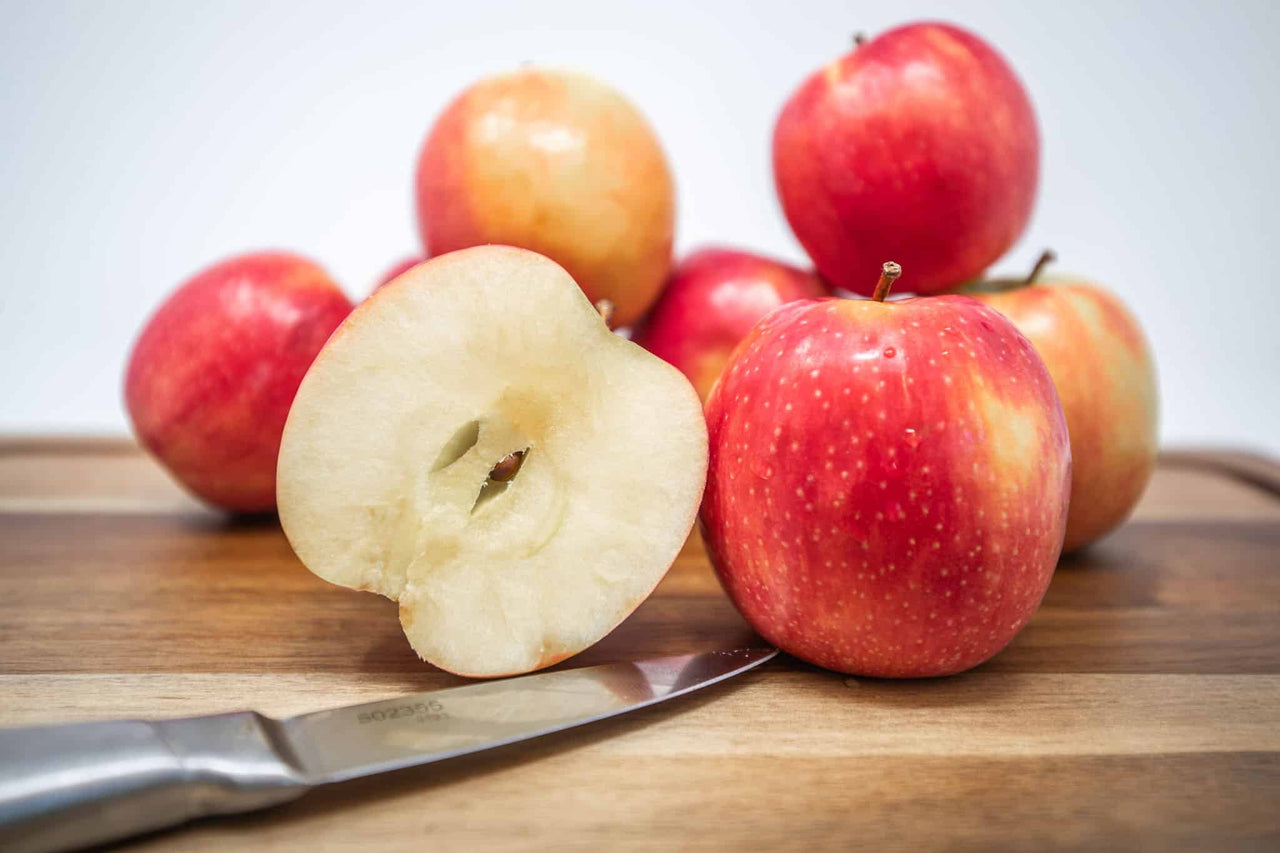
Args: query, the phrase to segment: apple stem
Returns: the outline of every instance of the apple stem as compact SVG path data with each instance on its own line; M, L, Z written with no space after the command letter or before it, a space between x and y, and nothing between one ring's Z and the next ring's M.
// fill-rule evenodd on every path
M873 299L878 302L883 302L888 295L891 288L895 280L900 276L902 271L900 265L891 261L883 264L882 272L874 291L873 295Z
M614 304L609 299L600 299L595 303L595 307L607 327L611 329L613 328L612 322L615 310Z
M868 40L864 32L856 32L853 36L853 41L855 48L862 46Z
M1051 249L1045 249L1040 255L1024 282L1025 285L1033 284L1037 279L1045 267L1050 263L1056 261L1056 253Z

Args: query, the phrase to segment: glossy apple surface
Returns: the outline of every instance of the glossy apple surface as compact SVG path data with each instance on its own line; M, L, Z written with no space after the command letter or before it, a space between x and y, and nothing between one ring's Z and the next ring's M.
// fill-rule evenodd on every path
M1068 552L1088 544L1118 526L1132 511L1153 474L1158 447L1158 395L1154 362L1138 322L1114 294L1091 282L1056 276L1024 287L973 295L1007 317L1030 339L1052 376L1067 418L1073 457L1072 492L1064 546Z
M510 247L489 246L439 256L410 270L365 300L331 338L302 383L286 427L279 462L278 492L281 523L298 556L312 572L338 585L378 592L399 602L400 621L411 646L427 661L457 674L486 677L514 674L551 665L599 641L646 598L671 566L694 522L705 481L707 431L696 392L677 370L609 329L566 271L545 257Z
M283 427L298 384L326 339L351 310L351 302L320 266L302 257L284 252L258 252L235 257L209 267L180 286L147 322L131 352L125 379L125 403L139 442L187 488L210 504L236 512L262 512L274 509L276 462Z
M740 250L715 247L694 252L678 264L654 309L632 336L632 340L679 368L691 381L704 401L735 346L742 340L759 319L782 304L799 299L827 296L827 289L814 274L772 259Z
M463 92L436 121L421 151L417 174L417 203L422 240L429 256L483 244L507 244L546 254L566 268L593 302L608 298L615 306L617 326L629 326L641 317L657 296L670 268L675 215L674 187L668 164L655 134L637 109L619 92L585 75L530 68L481 80Z
M1070 480L1070 453L1066 424L1049 375L1027 340L1000 314L965 296L944 296L880 303L864 299L792 302L765 318L739 347L706 405L711 455L702 514L703 537L717 574L736 606L761 636L799 658L841 672L882 677L938 676L963 671L990 658L1006 645L1034 614L1050 581L1063 540Z
M826 279L850 291L869 294L884 256L896 258L908 272L910 291L932 294L972 279L1005 252L1023 231L1032 212L1038 181L1039 143L1035 116L1027 93L1005 60L989 44L959 27L938 23L916 23L888 31L814 73L787 102L777 122L773 142L775 182L785 214L795 234Z

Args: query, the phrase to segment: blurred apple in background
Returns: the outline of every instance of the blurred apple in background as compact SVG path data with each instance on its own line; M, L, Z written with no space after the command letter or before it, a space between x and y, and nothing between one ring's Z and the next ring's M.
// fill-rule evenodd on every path
M425 262L426 258L420 255L406 257L397 262L384 271L378 279L373 290L375 291L396 278L408 270L421 263Z
M298 255L269 251L241 255L216 264L187 281L161 305L142 330L129 359L125 381L125 403L138 440L189 490L212 505L239 512L260 512L274 509L277 454L286 417L301 379L330 334L349 313L353 305L321 267Z
M841 672L884 677L936 676L959 672L987 660L1007 644L1036 611L1051 579L1063 540L1070 483L1071 458L1066 422L1048 372L1028 341L999 313L965 296L938 296L885 303L869 300L800 301L781 307L761 321L737 349L706 405L711 455L701 518L706 549L728 594L748 622L768 641L804 660ZM881 298L897 268L887 264L881 279Z
M743 251L716 247L696 251L678 264L654 309L631 336L633 340L680 369L689 378L704 401L732 351L760 318L780 305L797 299L825 297L827 290L815 275L772 259Z
M993 281L977 285L993 292L974 291L973 295L1006 316L1029 338L1049 369L1067 418L1074 461L1071 498L1064 550L1079 548L1107 533L1127 517L1144 491L1154 469L1157 454L1158 398L1154 362L1137 320L1114 294L1091 282L1068 276L1039 279L1038 274L1053 254L1046 253L1025 281Z
M551 257L567 269L592 302L607 298L615 305L615 324L627 327L639 319L656 298L670 270L675 211L673 179L657 137L637 109L617 91L587 76L560 71L526 69L478 81L453 101L435 123L421 151L417 173L417 210L424 247L429 256L483 244L505 244L529 249Z
M953 25L918 23L893 29L814 73L789 100L776 123L773 145L774 178L784 211L795 234L827 281L848 290L868 295L884 256L894 257L910 272L910 291L932 294L972 279L1005 252L1023 231L1032 211L1038 180L1039 140L1032 106L1018 78L997 52L978 37Z

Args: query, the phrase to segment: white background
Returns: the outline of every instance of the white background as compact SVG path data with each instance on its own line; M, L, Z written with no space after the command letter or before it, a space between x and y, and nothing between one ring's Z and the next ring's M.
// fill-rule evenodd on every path
M833 2L683 3L552 2L512 3L13 2L0 4L0 432L125 432L119 385L130 340L150 312L181 279L226 254L259 247L292 248L322 261L354 297L363 296L380 270L417 247L410 193L417 148L432 119L452 95L477 77L527 61L589 70L628 93L655 125L674 165L679 191L679 249L725 241L798 261L804 257L777 208L769 162L769 140L776 113L803 76L847 49L855 29L871 34L916 18L945 18L970 27L996 45L1020 72L1038 109L1043 139L1042 185L1032 227L996 270L1023 271L1044 245L1057 248L1064 269L1088 274L1116 289L1138 314L1152 339L1161 373L1164 441L1240 444L1280 452L1280 286L1277 282L1280 180L1280 3Z

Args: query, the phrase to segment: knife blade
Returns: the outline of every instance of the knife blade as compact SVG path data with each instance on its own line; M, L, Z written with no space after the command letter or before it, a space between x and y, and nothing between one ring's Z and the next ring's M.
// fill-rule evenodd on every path
M766 662L778 653L772 648L744 648L555 671L474 684L279 719L249 711L172 720L97 722L0 730L0 848L14 852L73 849L172 826L200 816L250 811L294 800L313 787L460 756L576 727L664 701L722 681Z

